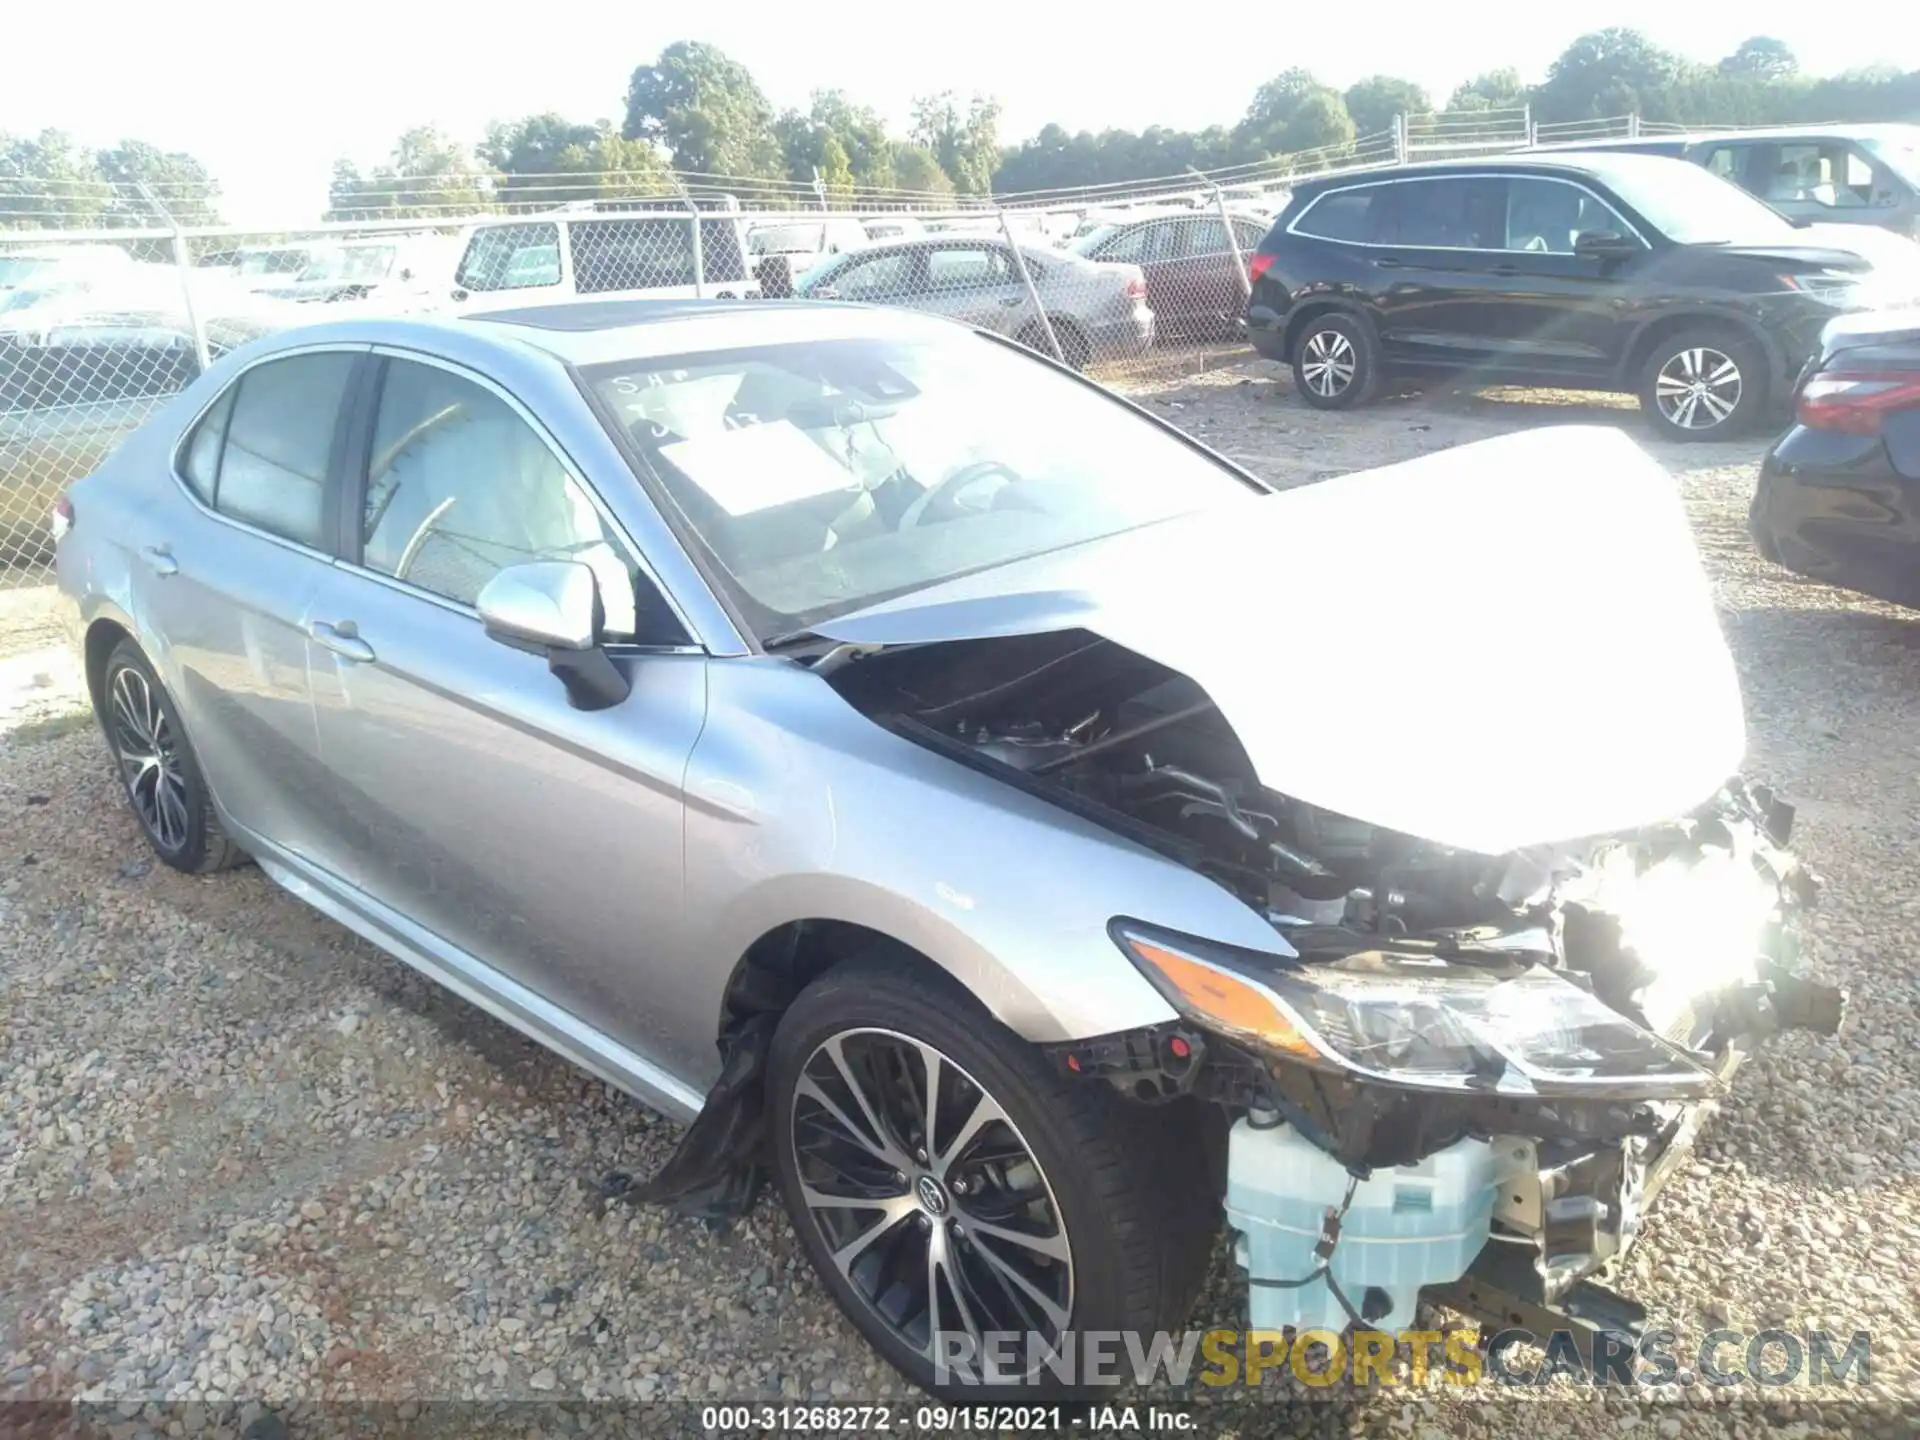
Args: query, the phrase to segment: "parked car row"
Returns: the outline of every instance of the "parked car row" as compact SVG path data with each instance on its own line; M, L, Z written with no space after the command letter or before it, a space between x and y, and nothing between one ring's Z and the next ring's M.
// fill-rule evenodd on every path
M1595 142L1568 148L1655 155L1686 160L1740 186L1795 222L1879 226L1920 241L1920 124L1867 124L1769 128Z
M1419 165L1301 182L1250 261L1249 335L1261 354L1290 363L1302 399L1331 410L1366 402L1388 380L1443 376L1635 394L1656 431L1679 440L1717 439L1749 431L1787 400L1802 364L1818 349L1822 327L1838 314L1920 300L1920 247L1890 234L1847 249L1848 235L1801 227L1703 167L1614 149Z

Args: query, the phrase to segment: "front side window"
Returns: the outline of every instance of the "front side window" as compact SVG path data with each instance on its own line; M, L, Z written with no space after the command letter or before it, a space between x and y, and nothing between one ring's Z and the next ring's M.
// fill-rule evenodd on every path
M434 366L390 359L382 381L363 502L362 562L366 567L469 606L489 579L504 567L535 560L574 559L590 565L597 575L610 638L631 638L635 632L635 590L638 568L559 457L505 400L471 380Z
M1500 248L1502 182L1497 178L1451 177L1407 181L1388 186L1383 200L1376 200L1375 239L1380 243L1423 248L1466 249Z
M1515 175L1507 183L1503 249L1566 255L1575 254L1577 237L1584 233L1610 233L1626 238L1632 234L1623 221L1594 196L1579 186L1555 180Z
M484 292L557 285L561 279L558 227L550 222L484 227L472 235L456 275L456 285L471 291Z
M325 548L324 499L338 412L359 355L355 352L331 351L291 356L253 366L236 382L223 442L210 479L210 503L221 513L311 548ZM206 465L198 431L187 455L190 469Z
M1900 126L1863 138L1863 147L1879 162L1910 185L1920 187L1920 126Z
M652 217L641 219L572 222L569 228L569 246L579 294L587 294L693 286L695 279L691 221L676 217Z
M1252 502L1261 492L1178 437L1089 386L985 337L961 332L936 339L851 339L602 364L585 373L610 422L638 452L643 473L695 543L714 558L730 593L763 636L792 630L949 577L1126 531L1214 505Z

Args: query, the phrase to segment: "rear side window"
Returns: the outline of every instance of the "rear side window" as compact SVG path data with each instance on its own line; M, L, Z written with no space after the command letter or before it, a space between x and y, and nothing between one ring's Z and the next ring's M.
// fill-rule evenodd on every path
M1498 178L1462 177L1407 181L1384 187L1372 214L1375 242L1425 248L1468 249L1503 248L1505 238L1504 183Z
M572 223L569 228L569 245L577 291L582 294L692 286L695 281L692 221L683 217L652 217Z
M323 501L337 417L358 353L334 351L292 356L252 367L236 384L222 444L211 476L210 503L222 513L308 547L324 548ZM196 431L187 459L190 469L212 444Z
M471 291L494 291L557 285L561 279L558 226L549 223L483 227L472 236L456 275L456 285Z
M1385 187L1373 187L1324 193L1311 203L1304 214L1290 226L1296 233L1322 239L1369 244L1375 240L1374 209L1378 198L1385 193Z
M229 387L195 426L182 451L180 473L194 493L205 503L212 505L221 453L236 391L234 387Z

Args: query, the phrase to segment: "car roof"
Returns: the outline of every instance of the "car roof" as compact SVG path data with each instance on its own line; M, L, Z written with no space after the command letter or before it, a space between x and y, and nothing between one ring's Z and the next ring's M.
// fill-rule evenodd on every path
M323 343L390 345L433 352L464 353L477 341L523 353L538 352L575 366L680 354L819 340L934 337L954 334L954 322L915 312L835 302L792 300L684 300L581 301L443 316L399 315L336 320L277 333L269 341L274 347Z
M1502 155L1480 159L1421 162L1303 179L1295 185L1295 199L1304 199L1333 188L1385 183L1401 179L1496 174L1543 174L1605 181L1617 176L1639 176L1652 179L1664 174L1673 174L1672 166L1683 165L1693 169L1691 162L1668 156L1606 151L1556 150Z
M1679 133L1561 142L1534 147L1535 151L1555 152L1587 150L1604 151L1661 145L1684 148L1706 143L1745 141L1769 142L1822 137L1856 138L1909 137L1920 135L1920 127L1910 123L1880 122L1859 123L1821 122L1801 125L1786 125L1750 128L1722 128L1706 127Z

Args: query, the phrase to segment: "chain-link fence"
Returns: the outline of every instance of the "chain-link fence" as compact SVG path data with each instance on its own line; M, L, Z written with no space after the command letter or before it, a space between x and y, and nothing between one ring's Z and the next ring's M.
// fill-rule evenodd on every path
M1107 381L1177 374L1241 354L1240 320L1249 290L1247 261L1300 177L1450 155L1470 155L1566 138L1520 111L1399 119L1391 130L1326 149L1145 181L996 197L990 204L896 191L858 194L792 182L649 173L377 178L361 194L335 194L326 223L256 231L206 223L213 198L183 185L156 188L95 181L36 187L0 176L0 581L43 573L50 550L48 518L55 499L210 362L248 339L301 324L359 314L448 313L614 298L805 298L905 306L1001 333ZM1624 118L1602 128L1637 134L1639 122Z

